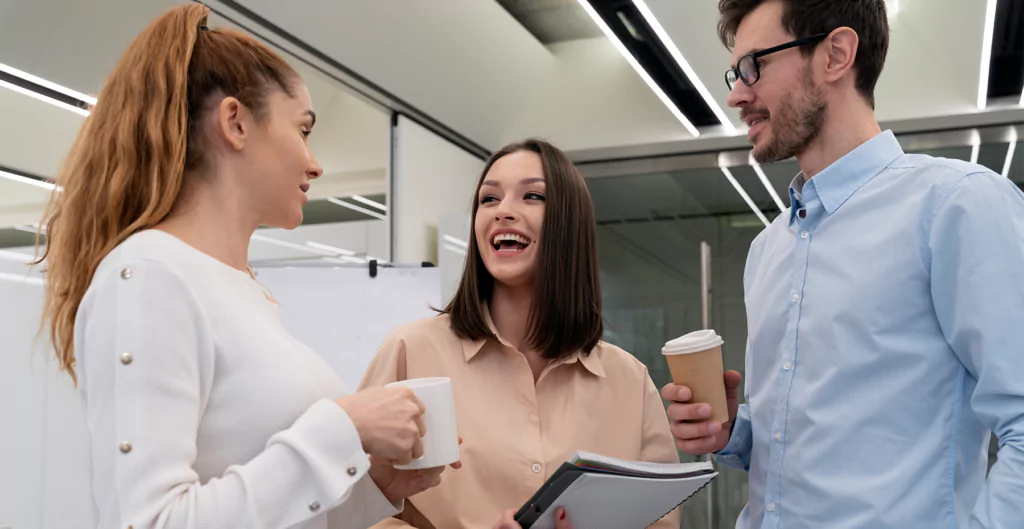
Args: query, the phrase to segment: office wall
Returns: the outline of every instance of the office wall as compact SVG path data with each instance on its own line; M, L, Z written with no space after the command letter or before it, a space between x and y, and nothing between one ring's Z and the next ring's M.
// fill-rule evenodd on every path
M393 133L394 145L390 212L395 212L393 216L393 262L406 263L427 261L438 264L437 246L438 221L444 215L456 213L468 214L471 208L475 185L485 163L404 116L399 117Z
M88 437L81 411L81 404L69 377L58 372L52 351L46 340L35 340L43 303L43 287L35 282L22 282L11 277L24 277L27 271L23 264L2 261L0 281L0 402L5 403L0 408L0 528L23 529L81 529L92 527L92 507L88 476Z

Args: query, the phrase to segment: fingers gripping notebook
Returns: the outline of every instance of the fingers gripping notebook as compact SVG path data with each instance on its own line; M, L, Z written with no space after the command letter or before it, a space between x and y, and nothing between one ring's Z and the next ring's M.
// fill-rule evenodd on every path
M711 462L667 465L627 461L579 452L570 461L562 466L518 513L516 519L524 529L554 529L554 511L559 507L565 507L574 527L593 529L643 529L657 521L709 483L716 475Z

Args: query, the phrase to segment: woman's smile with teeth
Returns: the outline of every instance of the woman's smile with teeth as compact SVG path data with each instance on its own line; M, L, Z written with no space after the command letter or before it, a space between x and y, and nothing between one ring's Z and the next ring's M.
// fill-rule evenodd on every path
M495 235L492 239L492 244L495 250L501 252L515 252L524 250L532 242L525 237L512 233L502 233Z

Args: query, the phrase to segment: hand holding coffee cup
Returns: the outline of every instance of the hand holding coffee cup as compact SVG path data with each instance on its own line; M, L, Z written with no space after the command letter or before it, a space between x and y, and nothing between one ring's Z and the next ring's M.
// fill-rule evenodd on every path
M405 464L396 464L395 468L402 470L424 469L442 467L459 461L460 454L455 412L454 396L450 377L437 377L404 380L387 384L384 388L389 390L404 389L412 391L425 407L422 419L425 426L425 433L422 437L422 452L414 456L412 461Z
M712 329L694 332L666 343L662 351L669 365L674 383L665 386L661 392L664 399L675 402L667 410L677 447L685 453L696 455L719 451L728 443L732 425L738 406L738 390L742 376L736 371L723 372L721 347L724 342Z
M408 462L422 455L423 451L422 438L425 432L425 425L422 416L425 410L424 404L410 389L400 388L369 388L338 399L334 402L344 410L355 427L365 452L379 459L394 461Z
M724 423L706 419L712 412L709 404L691 402L692 392L690 388L672 383L666 385L662 390L662 398L674 402L666 410L671 423L671 431L675 439L677 448L683 452L692 455L700 455L717 452L725 448L731 436L732 426L738 409L739 393L742 377L739 372L731 370L723 374L729 417L728 422Z

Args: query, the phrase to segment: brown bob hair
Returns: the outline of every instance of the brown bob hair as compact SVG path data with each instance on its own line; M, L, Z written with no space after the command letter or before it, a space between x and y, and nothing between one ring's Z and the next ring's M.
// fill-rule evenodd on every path
M524 151L536 153L540 157L546 182L546 201L528 327L528 343L547 358L562 358L578 350L587 355L597 345L603 333L602 309L598 265L595 218L590 194L582 174L562 151L542 139L528 139L507 145L492 155L484 167L474 194L471 217L476 218L479 204L477 197L483 181L495 162L505 156ZM475 222L471 222L471 230L463 275L455 296L441 313L450 315L452 331L462 339L478 340L493 336L484 319L482 304L491 300L495 281L484 265L476 241Z
M206 28L209 7L194 3L170 9L151 24L129 45L98 96L98 102L81 128L56 182L64 191L52 194L47 213L47 247L36 265L45 261L46 291L43 324L48 323L59 366L76 381L73 341L77 310L103 257L132 234L154 227L167 216L180 195L186 171L207 163L205 138L197 125L211 111L215 95L235 97L259 120L265 119L267 95L277 88L292 97L300 77L281 57L254 39L237 31Z

